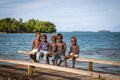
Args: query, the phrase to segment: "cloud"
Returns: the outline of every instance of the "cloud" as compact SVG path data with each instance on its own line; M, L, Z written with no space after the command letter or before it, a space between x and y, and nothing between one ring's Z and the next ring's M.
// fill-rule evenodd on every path
M65 31L66 29L67 31L69 27L69 31L76 30L92 30L96 29L101 26L102 26L103 29L105 25L107 29L111 28L106 26L113 26L119 24L120 18L120 10L119 12L120 6L118 5L120 2L120 1L115 0L113 1L109 1L109 3L108 4L108 0L104 0L104 2L100 0L64 0L0 0L0 18L4 17L8 17L23 18L23 20L27 20L31 18L39 19L43 20L50 21L56 24L57 28ZM90 27L89 29L86 27ZM74 28L75 27L77 28Z

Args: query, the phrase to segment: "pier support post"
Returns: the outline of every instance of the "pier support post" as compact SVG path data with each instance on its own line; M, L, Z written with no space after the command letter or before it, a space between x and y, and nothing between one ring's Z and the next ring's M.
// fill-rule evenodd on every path
M93 63L94 62L88 62L88 71L92 71L94 69L92 67Z
M34 75L34 71L35 67L33 66L28 65L28 75L29 77L33 77Z

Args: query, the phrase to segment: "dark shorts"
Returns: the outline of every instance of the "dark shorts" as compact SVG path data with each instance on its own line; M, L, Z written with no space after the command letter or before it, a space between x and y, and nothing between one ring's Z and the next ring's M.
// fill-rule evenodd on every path
M60 54L59 53L55 53L54 56L53 60L57 60L55 61L60 60L61 61L65 59L63 57L66 55L64 53Z

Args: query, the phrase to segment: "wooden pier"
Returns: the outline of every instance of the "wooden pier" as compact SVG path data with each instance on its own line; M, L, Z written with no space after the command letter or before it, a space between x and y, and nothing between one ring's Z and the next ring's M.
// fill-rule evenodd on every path
M92 77L96 77L100 79L103 78L109 78L109 80L120 80L120 76L111 74L108 74L95 72L91 71L93 70L93 66L92 63L106 64L120 66L120 62L111 62L99 60L84 59L78 58L77 61L88 62L88 71L77 69L76 69L65 67L56 66L47 64L35 63L23 61L17 60L8 59L0 58L0 62L4 62L9 63L18 64L28 66L28 76L34 76L34 71L35 67L37 67L49 69L60 71L62 71L72 73L83 75L91 76Z

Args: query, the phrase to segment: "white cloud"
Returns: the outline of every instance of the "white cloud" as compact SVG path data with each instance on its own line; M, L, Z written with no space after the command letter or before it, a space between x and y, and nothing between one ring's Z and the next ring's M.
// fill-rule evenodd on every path
M111 28L107 26L110 26L119 25L120 17L120 10L119 12L120 7L117 2L114 1L112 2L107 3L107 0L106 0L103 2L99 0L63 0L32 0L28 1L24 0L20 0L19 2L16 0L5 0L0 1L0 17L6 16L7 17L24 18L22 19L27 20L31 18L41 19L43 20L50 21L56 24L57 28L61 30L67 31L69 27L69 31L76 30L92 30L100 28L101 30L100 26L102 26L102 28L106 27L106 29L110 29ZM91 28L86 28L89 27ZM75 27L77 28L74 28Z

